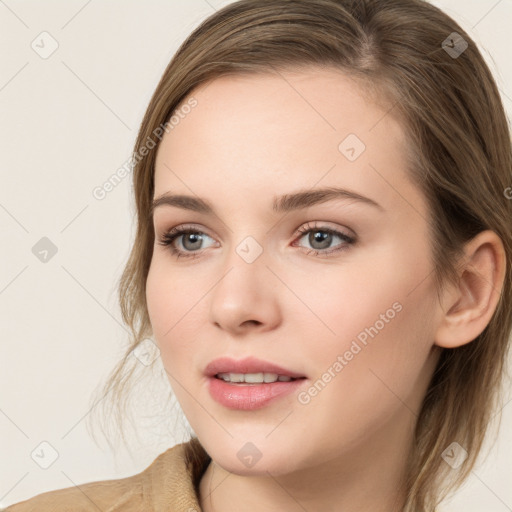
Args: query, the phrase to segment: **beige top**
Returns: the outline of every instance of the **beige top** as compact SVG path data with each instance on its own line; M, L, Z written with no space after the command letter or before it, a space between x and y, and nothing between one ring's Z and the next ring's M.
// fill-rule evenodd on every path
M195 436L191 441L174 446L158 456L146 469L135 475L120 479L91 482L67 488L55 490L39 494L29 499L7 507L4 512L160 512L200 512L198 487L201 477L211 460ZM193 457L192 445L196 446L199 457Z

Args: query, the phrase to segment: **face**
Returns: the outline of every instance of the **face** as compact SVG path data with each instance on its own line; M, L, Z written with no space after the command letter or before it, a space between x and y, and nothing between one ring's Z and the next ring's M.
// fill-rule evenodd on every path
M155 245L146 287L147 303L152 327L171 386L193 430L215 462L237 474L285 474L353 456L374 456L376 449L394 452L412 429L438 356L434 344L436 309L426 200L408 178L405 157L405 131L388 112L389 106L372 102L355 82L337 70L316 70L219 78L193 91L194 104L164 137L157 151L154 199L164 196L191 196L192 200L162 200L154 210ZM209 363L224 356L239 362L249 357L261 360L252 366L216 367L223 373L272 373L261 361L280 366L280 372L302 378L288 382L255 384L227 382L205 375ZM192 207L199 198L213 210ZM343 189L346 193L321 194L324 189Z

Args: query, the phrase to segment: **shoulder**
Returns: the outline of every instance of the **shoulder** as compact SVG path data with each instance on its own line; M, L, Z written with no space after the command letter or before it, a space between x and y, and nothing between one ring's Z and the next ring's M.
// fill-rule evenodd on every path
M181 444L175 446L160 454L148 467L138 474L124 478L91 482L65 488L44 492L26 500L7 507L3 512L96 512L100 511L105 512L144 512L152 510L152 483L157 468L162 468L166 461L173 460L183 452L184 448Z
M44 492L26 500L7 507L4 512L72 512L96 512L100 510L104 512L122 510L138 510L143 501L141 480L138 474L131 477L121 479L92 482L61 489ZM130 505L137 505L132 509Z

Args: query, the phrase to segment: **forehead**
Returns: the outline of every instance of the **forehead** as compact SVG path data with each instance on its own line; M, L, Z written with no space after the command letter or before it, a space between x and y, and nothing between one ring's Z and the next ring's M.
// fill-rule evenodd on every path
M311 68L307 70L258 74L225 76L202 85L190 93L198 105L186 115L180 115L179 126L174 127L168 139L173 138L178 145L185 136L193 144L202 143L203 150L213 149L218 157L229 142L226 135L249 157L255 149L259 157L263 148L270 150L281 147L280 154L286 149L280 143L286 141L286 146L299 154L326 153L327 156L339 157L338 142L352 132L369 143L374 142L370 132L386 116L387 103L382 107L353 79L336 70ZM399 135L400 127L389 115L382 132L390 137ZM229 148L234 152L234 144Z
M318 69L251 75L226 76L218 78L195 89L187 98L194 98L196 105L179 116L180 120L164 137L158 149L155 168L155 196L168 192L197 195L222 201L235 193L242 200L289 192L294 189L318 186L342 186L380 199L379 203L396 201L397 188L408 187L413 194L412 183L407 183L406 142L404 131L398 121L390 114L389 105L338 70Z

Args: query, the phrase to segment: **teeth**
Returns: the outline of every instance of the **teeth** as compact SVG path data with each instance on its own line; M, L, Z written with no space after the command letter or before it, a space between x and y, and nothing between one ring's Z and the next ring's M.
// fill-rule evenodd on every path
M251 384L260 383L270 383L278 381L290 381L293 379L288 376L284 376L272 373L250 373L246 374L238 373L218 373L217 377L227 382L238 383L247 383Z

